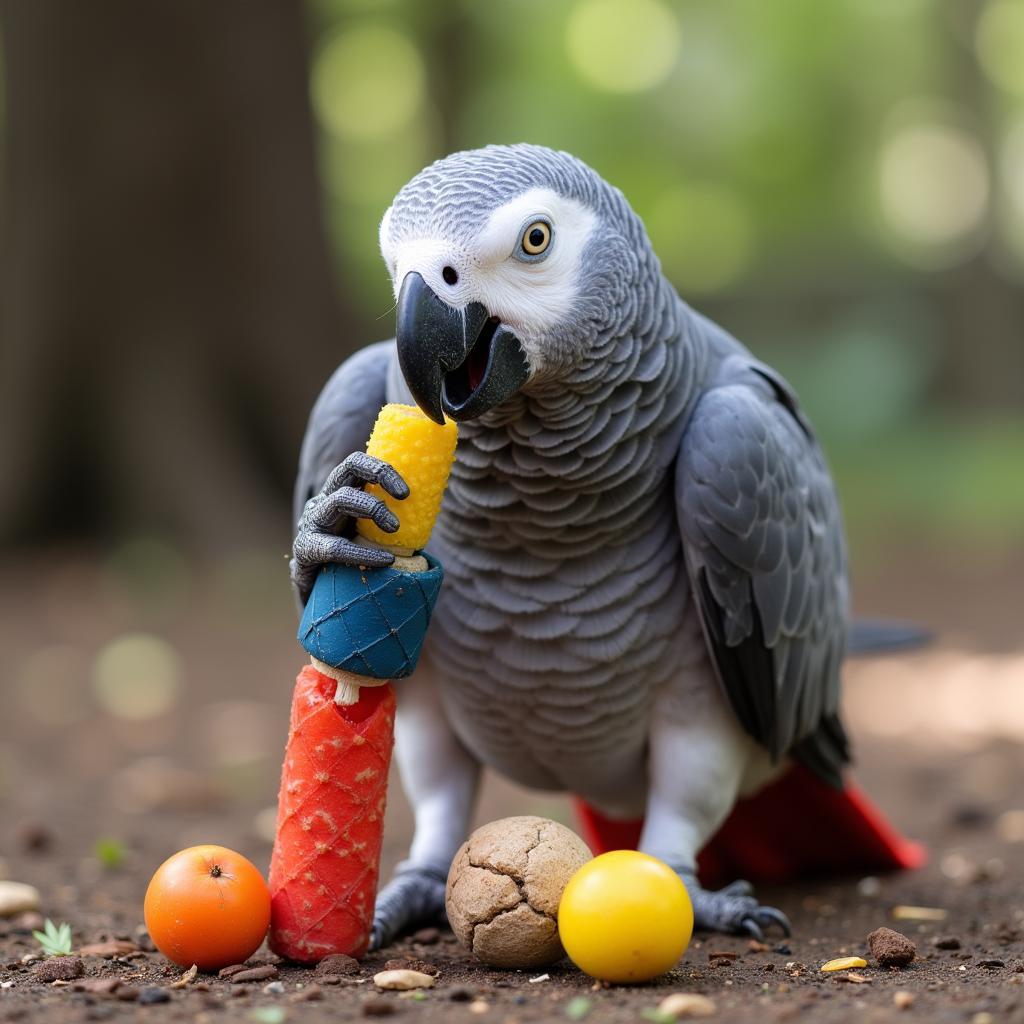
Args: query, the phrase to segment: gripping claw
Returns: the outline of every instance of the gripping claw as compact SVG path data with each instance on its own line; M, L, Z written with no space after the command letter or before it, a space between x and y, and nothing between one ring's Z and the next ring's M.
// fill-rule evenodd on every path
M710 891L701 887L692 871L679 871L693 903L695 926L702 929L730 934L746 934L759 941L764 941L764 931L773 926L779 928L786 937L791 934L790 923L785 914L775 908L761 905L753 895L753 887L746 880L737 880L717 891Z

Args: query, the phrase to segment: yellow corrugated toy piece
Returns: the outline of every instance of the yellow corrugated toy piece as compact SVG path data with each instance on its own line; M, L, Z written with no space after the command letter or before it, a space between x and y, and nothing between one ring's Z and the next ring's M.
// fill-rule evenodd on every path
M392 534L381 531L370 519L358 519L357 528L360 535L379 544L419 550L425 547L437 517L454 458L457 438L457 423L448 419L443 427L433 422L416 406L389 404L381 409L366 448L367 453L388 462L399 472L409 487L409 496L403 500L394 499L378 485L367 485L366 491L384 500L400 521L400 530Z

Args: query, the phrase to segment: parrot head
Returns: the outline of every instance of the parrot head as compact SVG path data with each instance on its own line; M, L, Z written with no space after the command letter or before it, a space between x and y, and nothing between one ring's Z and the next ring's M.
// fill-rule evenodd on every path
M661 276L641 222L620 193L586 165L568 154L533 145L494 146L454 154L427 167L402 188L380 223L380 247L393 283L397 304L397 347L402 372L415 401L434 421L474 419L526 388L567 387L592 375L586 371L608 354L608 340L624 335L642 313L643 288Z

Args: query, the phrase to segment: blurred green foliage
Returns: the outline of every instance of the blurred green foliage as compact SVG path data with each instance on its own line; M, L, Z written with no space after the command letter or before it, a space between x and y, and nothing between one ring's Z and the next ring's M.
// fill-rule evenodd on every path
M127 855L127 851L123 843L115 838L105 837L97 840L94 845L94 855L101 866L107 870L117 870L124 866Z
M341 284L358 305L365 342L391 333L393 296L377 247L377 224L396 191L424 165L450 151L498 142L532 141L574 152L622 189L643 218L666 271L683 295L731 329L794 380L837 466L852 526L868 534L878 515L927 520L937 531L967 527L1019 542L1024 501L1018 484L1024 453L1019 381L1024 236L1024 0L732 0L497 0L426 5L412 0L311 0L309 11L313 48L311 83L329 222ZM958 372L975 345L978 363L969 375Z

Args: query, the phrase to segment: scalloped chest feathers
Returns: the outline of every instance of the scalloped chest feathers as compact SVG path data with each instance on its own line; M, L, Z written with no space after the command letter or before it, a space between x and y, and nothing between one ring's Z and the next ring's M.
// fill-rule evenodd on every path
M446 578L430 631L430 655L439 674L446 711L462 740L481 761L528 786L571 789L574 772L634 771L644 755L652 695L703 643L685 626L688 595L673 494L673 465L693 388L680 381L679 348L663 348L664 362L649 381L627 381L588 402L571 395L539 415L524 398L503 425L465 424L441 518L430 547L445 567Z

